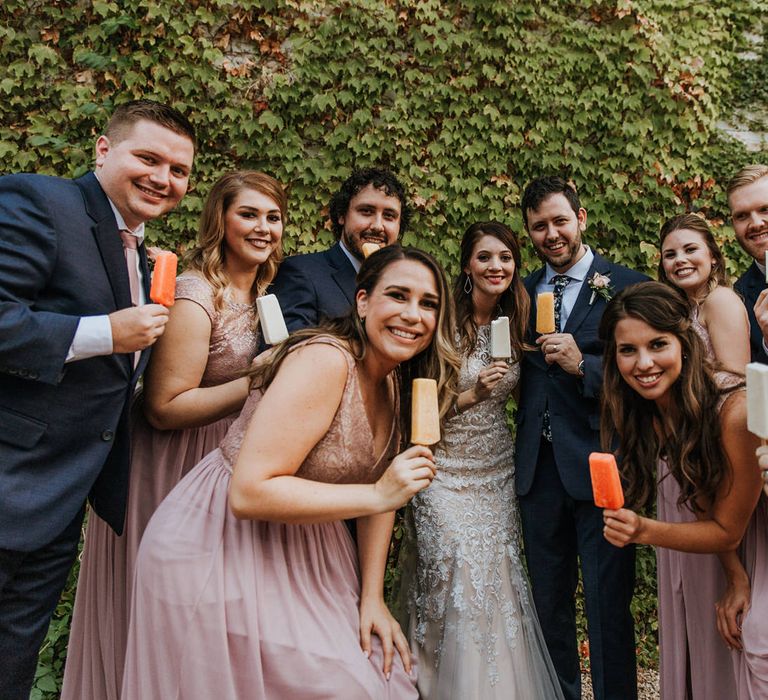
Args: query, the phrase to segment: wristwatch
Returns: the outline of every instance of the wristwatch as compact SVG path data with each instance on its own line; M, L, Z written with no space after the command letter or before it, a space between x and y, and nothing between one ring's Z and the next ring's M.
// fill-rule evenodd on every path
M584 377L585 373L584 371L585 363L584 359L583 359L578 363L577 367L577 371L579 375L579 376Z

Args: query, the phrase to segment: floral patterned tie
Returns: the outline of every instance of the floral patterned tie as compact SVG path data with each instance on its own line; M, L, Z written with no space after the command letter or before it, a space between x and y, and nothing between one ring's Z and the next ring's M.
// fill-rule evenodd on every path
M561 316L563 292L572 279L566 275L556 274L550 281L554 286L553 294L554 300L554 310L555 332L561 332ZM542 426L542 435L548 442L552 443L552 435L549 410L547 406L544 412Z

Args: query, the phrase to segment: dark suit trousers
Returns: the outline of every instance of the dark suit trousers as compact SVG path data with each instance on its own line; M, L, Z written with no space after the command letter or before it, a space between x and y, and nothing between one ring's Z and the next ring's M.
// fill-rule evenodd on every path
M593 688L596 700L636 700L637 694L634 624L629 608L634 588L635 547L620 549L609 544L603 536L602 510L589 501L576 501L566 493L558 473L551 444L542 438L533 485L528 494L519 497L526 557L535 605L545 640L561 684L566 700L578 700L581 696L579 659L576 634L575 595L578 578L577 566L580 560L585 597Z
M29 552L0 549L0 699L5 700L28 700L36 669L39 649L45 637L49 623L76 557L84 513L83 508L59 536L45 547Z

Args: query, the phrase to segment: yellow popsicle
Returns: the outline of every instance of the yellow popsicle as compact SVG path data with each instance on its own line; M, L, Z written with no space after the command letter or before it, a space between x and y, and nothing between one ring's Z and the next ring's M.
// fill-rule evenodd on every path
M365 258L369 257L373 253L379 250L381 246L375 243L362 243L362 251Z
M554 292L543 292L537 295L537 311L536 332L542 334L555 332L554 307Z
M437 388L437 384L434 379L418 378L413 380L412 393L411 440L412 444L429 445L437 443L440 439L440 421Z

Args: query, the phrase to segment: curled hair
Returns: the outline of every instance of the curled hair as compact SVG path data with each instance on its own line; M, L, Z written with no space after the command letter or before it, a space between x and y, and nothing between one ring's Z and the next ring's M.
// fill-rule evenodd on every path
M225 238L225 215L239 194L244 190L253 190L261 193L275 201L279 209L284 223L286 218L287 198L285 191L278 181L263 172L242 170L226 173L216 181L210 191L201 215L196 245L185 254L186 268L198 271L212 286L214 293L214 304L217 309L221 309L224 303L224 292L230 281L224 267L226 259L227 249ZM283 258L282 240L275 248L265 263L259 266L252 291L255 297L263 295L275 276L279 265Z
M104 134L114 145L124 139L134 125L141 120L146 120L160 125L190 139L196 151L196 137L194 127L186 117L170 106L146 99L140 99L121 104L116 108L105 129Z
M666 458L671 475L679 485L681 493L678 504L700 513L713 501L719 488L730 473L727 457L722 447L718 403L722 393L717 386L707 358L705 346L692 326L686 301L676 290L660 282L642 282L626 288L610 301L601 321L600 337L605 343L601 428L602 447L608 451L617 435L622 474L627 483L626 496L629 507L646 507L655 499L657 462L660 457ZM680 342L682 357L681 373L670 389L670 403L674 416L662 416L655 402L643 398L626 383L618 370L615 332L619 322L628 318L640 320L659 332L672 334Z
M469 226L463 235L460 248L460 267L462 271L467 268L476 245L481 238L487 235L494 237L511 251L515 267L511 284L501 295L499 301L499 315L509 317L513 357L520 360L524 347L524 338L529 318L530 300L520 275L521 263L520 243L514 233L505 225L496 221L474 223ZM477 325L474 319L471 295L464 291L467 275L461 271L454 283L453 292L460 342L459 346L462 353L471 352L477 341Z
M449 288L443 269L430 254L415 248L393 245L382 248L365 259L357 276L356 293L363 290L369 295L373 292L384 272L390 265L402 260L412 260L425 266L433 274L439 297L439 306L434 336L426 349L399 366L399 376L401 387L401 432L404 440L408 441L410 430L409 424L411 387L413 378L431 378L437 381L441 417L446 414L456 398L460 361L453 344L455 333L455 317L449 294ZM288 339L279 344L266 362L250 371L253 383L266 389L275 377L284 359L297 344L308 339L323 335L332 336L345 343L357 361L361 361L365 356L369 342L355 302L347 314L321 323L318 327L300 330L291 334Z
M710 226L702 216L694 213L689 213L676 216L666 221L661 228L659 242L659 250L662 251L665 239L674 232L685 229L694 231L701 236L709 251L713 260L707 286L707 294L711 292L718 286L728 286L728 281L725 269L725 259L712 233ZM658 281L677 287L667 276L663 264L663 252L658 265Z
M342 184L332 197L329 204L329 214L335 238L340 239L344 227L338 220L347 215L352 198L369 185L384 191L386 195L396 197L400 202L401 207L400 218L400 236L406 231L411 218L411 212L404 187L391 171L381 168L371 168L356 169Z
M528 221L527 217L529 211L537 211L545 199L554 194L562 194L566 199L574 212L578 216L581 206L578 194L574 186L563 178L556 176L546 176L534 179L526 186L521 199L521 210L524 227L528 230Z

